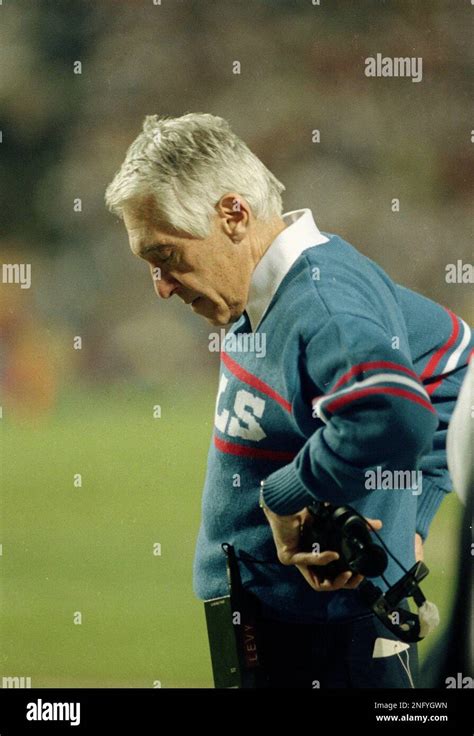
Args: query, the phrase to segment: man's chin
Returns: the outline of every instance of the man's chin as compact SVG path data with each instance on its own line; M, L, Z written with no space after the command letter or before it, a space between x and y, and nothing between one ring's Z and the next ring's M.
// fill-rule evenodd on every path
M205 317L206 321L208 321L212 326L216 327L220 327L224 328L229 325L236 321L237 318L233 318L227 321L223 318L209 317Z
M210 323L217 327L226 327L231 325L239 320L242 314L226 314L228 315L216 316L207 318Z
M214 304L213 309L211 314L205 314L206 310L202 309L202 311L193 308L193 311L204 318L212 325L216 327L225 327L239 320L243 311L243 310L239 313L234 314L228 310L224 313L219 313ZM203 305L203 300L202 299L197 303L202 307Z

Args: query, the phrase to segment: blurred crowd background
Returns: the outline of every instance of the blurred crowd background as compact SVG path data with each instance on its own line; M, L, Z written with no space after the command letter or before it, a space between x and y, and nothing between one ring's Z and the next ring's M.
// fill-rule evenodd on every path
M448 306L468 321L472 316L468 284L446 284L446 264L472 260L472 89L468 81L474 53L467 28L473 8L465 1L413 2L269 0L5 0L0 7L0 262L32 264L32 288L0 283L0 393L3 410L4 554L6 606L2 613L4 674L34 674L37 684L139 684L160 679L149 648L157 647L167 666L164 685L210 685L203 622L195 645L192 617L201 615L189 589L190 563L199 515L199 497L211 427L219 356L208 351L209 326L176 299L164 304L156 298L146 267L131 256L122 223L104 209L104 191L148 114L175 116L194 111L221 115L285 185L284 211L310 206L321 230L340 234L383 267L392 278ZM128 569L130 587L142 568L138 529L146 527L148 546L169 536L169 545L177 544L173 524L181 524L187 553L161 577L148 568L136 585L137 609L130 611L115 589L128 590L119 570ZM423 80L366 78L364 59L377 54L423 58ZM92 640L62 624L87 588L89 609L102 612L107 598L113 626L103 619ZM72 509L64 505L74 474L86 465L96 494L86 507L75 495ZM148 418L152 404L164 407L161 432ZM447 566L439 570L440 588L449 587ZM136 557L119 557L132 538ZM108 652L97 660L98 641L107 641ZM100 539L101 561L90 551ZM391 212L393 198L400 199L400 212ZM82 350L72 348L75 336L82 337ZM154 629L161 605L163 629ZM155 600L158 583L167 602ZM176 494L187 509L175 510ZM233 74L233 62L240 61L241 74ZM313 130L320 130L320 143L313 143ZM176 606L176 584L184 604Z

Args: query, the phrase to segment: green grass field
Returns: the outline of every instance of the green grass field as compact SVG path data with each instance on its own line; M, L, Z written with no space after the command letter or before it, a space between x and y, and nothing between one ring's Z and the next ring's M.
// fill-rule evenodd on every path
M214 411L215 385L190 387L182 396L147 391L135 392L117 387L97 394L76 394L64 398L54 415L33 426L2 419L0 447L2 515L1 519L2 569L0 627L1 643L0 676L29 676L34 687L153 687L158 680L162 687L213 687L202 604L194 598L191 585L193 551L198 528L201 494ZM444 621L448 613L456 571L459 504L452 493L435 520L427 546L426 561L432 572L423 589L438 605ZM161 418L153 419L153 405L161 404ZM82 487L74 487L74 475L82 474ZM434 640L422 643L421 651L424 656ZM73 623L77 611L83 616L81 625ZM161 555L154 555L155 544L161 544Z

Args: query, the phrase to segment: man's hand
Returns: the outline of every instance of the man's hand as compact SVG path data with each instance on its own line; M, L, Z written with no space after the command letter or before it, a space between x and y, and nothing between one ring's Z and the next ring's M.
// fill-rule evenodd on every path
M349 571L343 572L333 580L319 580L312 566L323 566L339 558L338 553L331 551L326 551L319 553L301 551L300 546L301 541L300 530L305 523L311 523L311 513L305 508L294 515L282 516L274 513L267 506L262 507L272 530L278 557L281 563L285 565L295 565L312 588L318 591L335 591L341 589L355 589L363 579L363 575L355 575ZM379 530L383 523L379 520L366 519L374 529Z

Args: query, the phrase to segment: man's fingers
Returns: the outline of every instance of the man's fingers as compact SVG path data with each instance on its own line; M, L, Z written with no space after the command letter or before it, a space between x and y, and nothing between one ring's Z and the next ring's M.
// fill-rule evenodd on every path
M309 585L315 590L319 590L318 583L316 576L312 574L311 570L307 566L301 565L296 565L296 567L300 572L303 576Z
M348 582L351 578L352 574L350 571L347 571L342 573L333 580L325 580L320 583L319 590L324 591L335 591L345 587Z
M353 589L357 588L364 578L364 576L362 575L353 575L349 581L348 581L344 587L346 589Z
M371 519L366 517L366 521L369 528L369 529L372 528L378 531L382 528L383 524L381 520L377 519Z
M342 573L334 580L320 580L317 576L316 571L311 569L304 565L296 565L297 568L311 587L318 592L328 592L338 590L346 586L351 578L353 574L349 571Z
M363 579L364 579L362 575L355 575L348 571L341 573L338 577L333 580L320 580L317 576L317 571L305 565L299 565L298 563L297 568L311 587L316 591L321 592L329 592L341 589L356 589Z
M335 560L339 559L338 553L331 551L326 551L321 553L316 553L298 552L291 555L287 564L310 566L324 566Z
M311 587L318 592L330 591L332 588L330 581L321 581L317 576L315 570L305 565L296 565L297 568Z

